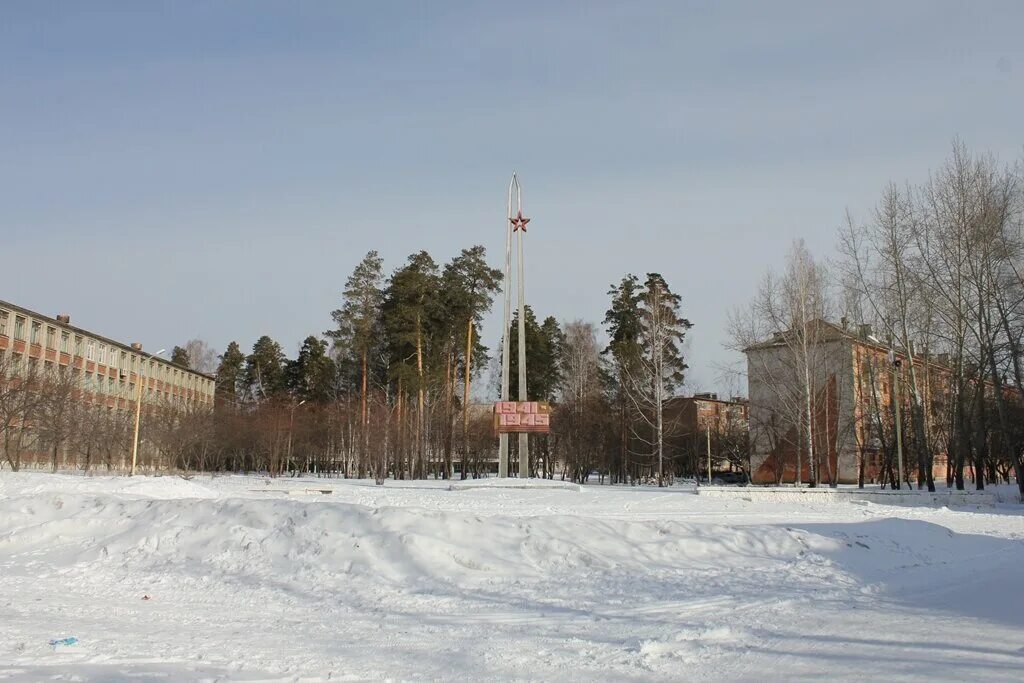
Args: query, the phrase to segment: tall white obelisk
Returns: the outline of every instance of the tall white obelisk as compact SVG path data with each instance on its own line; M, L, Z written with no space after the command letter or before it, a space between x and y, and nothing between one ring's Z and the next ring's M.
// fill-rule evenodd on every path
M510 347L509 330L511 323L511 265L513 232L518 233L517 250L518 325L517 335L518 357L518 401L528 401L526 364L524 262L523 242L529 220L522 215L522 190L515 172L509 185L507 209L505 269L504 274L504 302L501 401L508 401L510 390ZM528 434L519 432L519 478L529 478L529 451ZM503 432L499 437L499 477L507 477L509 453L508 434ZM513 216L513 194L516 212Z

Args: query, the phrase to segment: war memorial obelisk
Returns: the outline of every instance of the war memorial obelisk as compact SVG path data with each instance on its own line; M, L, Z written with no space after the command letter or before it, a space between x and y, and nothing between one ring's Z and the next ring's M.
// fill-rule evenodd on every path
M523 243L529 218L525 218L522 213L522 190L515 172L511 179L508 192L504 281L504 307L502 357L501 401L510 401L510 346L509 331L511 323L511 270L513 233L517 233L517 270L518 310L517 346L518 354L518 401L527 401L526 345L525 334L524 255ZM528 434L521 431L518 435L519 478L529 478L529 449ZM502 431L499 435L499 477L507 478L509 461L509 434ZM516 211L513 215L513 205Z

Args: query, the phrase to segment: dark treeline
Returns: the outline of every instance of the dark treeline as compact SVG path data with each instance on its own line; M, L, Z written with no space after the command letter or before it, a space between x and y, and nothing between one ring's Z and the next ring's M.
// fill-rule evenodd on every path
M492 424L491 402L497 398L496 386L479 387L492 358L491 350L481 341L480 324L502 288L501 273L486 263L484 249L476 245L441 266L426 251L413 254L387 278L379 254L369 252L346 281L340 307L331 314L335 325L321 336L308 336L294 360L286 359L280 346L267 336L257 340L248 356L233 342L219 359L214 435L218 462L205 461L205 468L384 479L475 477L495 472L497 443ZM680 301L660 276L652 273L644 282L630 275L611 290L612 304L605 322L613 344L601 349L596 326L579 320L562 325L552 316L539 321L531 307L525 309L526 352L530 398L555 404L552 434L532 436L531 475L582 480L595 470L609 482L664 481L686 469L678 447L665 441L669 434L658 409L680 384L685 367L679 347L689 323L679 315ZM511 323L512 395L517 395L517 317Z
M496 471L497 438L493 432L491 402L497 399L496 382L482 382L486 370L497 364L481 337L481 323L502 288L501 272L487 265L484 248L475 245L440 266L428 252L416 252L387 277L378 253L368 252L347 279L329 329L307 337L293 359L270 336L259 337L248 351L234 341L218 357L197 341L171 351L173 363L216 372L216 392L213 411L170 402L145 404L140 431L140 466L143 471L250 471L278 475L308 473L330 476L410 479L482 476ZM630 274L610 289L611 303L604 323L610 343L602 349L595 324L579 321L561 324L551 316L539 321L531 307L525 308L526 350L530 399L551 401L555 409L551 434L532 436L532 475L583 480L596 470L606 482L670 481L671 477L694 472L693 457L683 456L691 441L679 438L663 414L664 403L680 388L685 368L680 347L690 323L680 315L681 301L659 274L648 274L644 280ZM106 409L58 390L58 378L38 377L29 382L5 382L24 402L0 400L10 408L4 447L10 467L41 463L43 453L52 451L51 466L124 468L131 449L133 413ZM66 406L76 425L49 418L28 397L46 397L39 406ZM512 395L517 395L516 336L511 334Z

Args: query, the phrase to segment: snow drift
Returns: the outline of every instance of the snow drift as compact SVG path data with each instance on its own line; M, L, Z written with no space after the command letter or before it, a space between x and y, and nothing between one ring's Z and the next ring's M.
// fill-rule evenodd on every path
M676 680L682 678L761 679L769 666L782 677L843 674L861 678L1015 680L1022 665L1019 568L1024 560L1024 524L1015 508L986 513L841 505L813 510L648 491L448 491L405 487L389 490L336 481L332 496L302 497L253 492L251 481L97 478L0 475L0 668L34 680L67 672L98 680L157 675L173 678L533 679ZM73 635L79 643L56 653L46 642ZM346 498L403 501L402 505L341 503ZM962 643L967 628L984 647ZM837 655L854 669L834 669Z

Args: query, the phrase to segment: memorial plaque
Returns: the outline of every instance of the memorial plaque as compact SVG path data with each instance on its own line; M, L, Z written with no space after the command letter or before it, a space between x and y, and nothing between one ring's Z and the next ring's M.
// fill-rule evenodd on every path
M550 429L550 417L551 409L549 403L544 401L527 401L523 402L511 401L498 401L494 407L494 428L497 433L548 433Z

